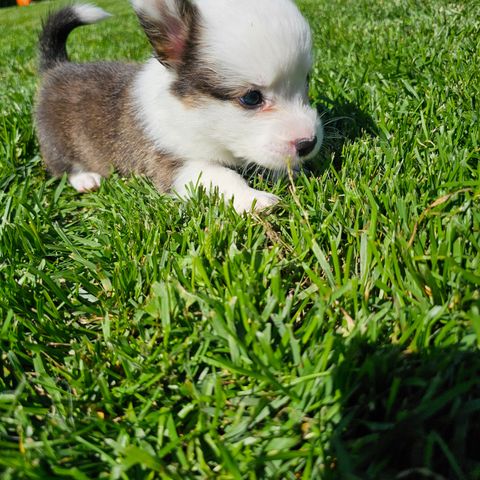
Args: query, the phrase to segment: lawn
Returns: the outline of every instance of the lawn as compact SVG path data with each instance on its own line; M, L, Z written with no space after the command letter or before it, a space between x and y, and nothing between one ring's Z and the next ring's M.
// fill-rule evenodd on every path
M311 81L311 99L324 114L328 139L319 158L296 181L283 180L273 185L259 177L250 181L283 197L280 207L269 215L237 215L230 206L199 193L187 203L158 193L145 179L112 177L95 193L79 195L62 179L52 179L44 171L30 116L36 87L36 40L44 13L62 3L43 1L26 8L0 8L0 478L5 479L372 479L480 479L480 178L480 22L477 3L440 0L300 0L300 5L314 29L316 59ZM97 3L116 15L104 23L77 30L70 37L69 50L73 60L118 59L144 60L150 49L126 0L101 0Z

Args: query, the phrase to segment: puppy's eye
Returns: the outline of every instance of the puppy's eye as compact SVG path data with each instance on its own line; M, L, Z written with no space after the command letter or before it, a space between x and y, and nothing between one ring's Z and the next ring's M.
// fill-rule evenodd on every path
M253 109L257 108L262 105L264 100L263 96L261 92L257 90L252 90L243 96L239 98L239 101L242 106L249 109Z

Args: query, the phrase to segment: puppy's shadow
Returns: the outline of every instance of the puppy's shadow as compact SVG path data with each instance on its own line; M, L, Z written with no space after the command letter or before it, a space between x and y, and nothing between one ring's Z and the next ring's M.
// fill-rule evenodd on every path
M320 95L316 108L324 126L325 134L321 149L318 155L304 164L301 169L307 176L320 176L329 169L332 162L335 169L339 170L342 165L344 145L364 136L376 137L380 135L380 131L370 115L343 97L339 97L334 100ZM256 180L265 181L275 184L279 181L285 185L289 184L287 177L256 165L249 164L248 166L237 169L240 174L254 185Z
M332 162L336 170L341 169L343 156L342 155L344 144L352 142L365 135L373 137L379 136L379 130L371 116L352 102L343 97L338 97L334 100L327 97L321 96L317 105L317 110L319 115L323 122L325 133L324 141L320 152L318 156L306 164L306 169L314 175L320 175L328 169Z

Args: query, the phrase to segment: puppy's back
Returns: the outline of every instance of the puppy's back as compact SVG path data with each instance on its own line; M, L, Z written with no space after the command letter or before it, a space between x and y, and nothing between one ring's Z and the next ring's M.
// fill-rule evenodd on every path
M55 175L72 172L74 168L80 166L87 171L94 171L103 176L108 175L120 133L118 121L124 109L129 107L128 89L138 69L135 65L107 62L103 63L82 64L63 63L45 73L38 97L35 116L37 131L43 157L48 169Z

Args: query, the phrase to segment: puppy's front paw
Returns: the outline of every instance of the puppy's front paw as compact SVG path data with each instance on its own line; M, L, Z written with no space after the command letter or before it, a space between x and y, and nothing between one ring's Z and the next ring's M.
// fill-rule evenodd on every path
M238 213L242 213L246 211L250 211L253 205L254 211L260 211L268 208L274 205L279 202L280 198L270 193L250 188L247 191L234 197L233 204L235 209Z

